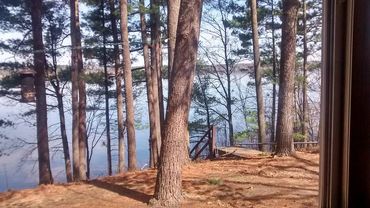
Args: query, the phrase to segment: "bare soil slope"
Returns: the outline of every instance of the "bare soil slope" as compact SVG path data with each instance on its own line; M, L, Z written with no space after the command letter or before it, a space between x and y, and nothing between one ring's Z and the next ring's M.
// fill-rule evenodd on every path
M253 152L253 154L243 154L243 158L235 157L212 161L205 161L193 163L183 169L184 175L183 179L184 199L182 207L301 207L317 207L319 170L318 166L319 154L297 152L296 156L279 158ZM0 193L0 207L86 207L90 208L111 207L130 207L135 208L146 207L153 193L155 182L156 170L146 170L93 180L85 183L66 184L43 186L33 189Z

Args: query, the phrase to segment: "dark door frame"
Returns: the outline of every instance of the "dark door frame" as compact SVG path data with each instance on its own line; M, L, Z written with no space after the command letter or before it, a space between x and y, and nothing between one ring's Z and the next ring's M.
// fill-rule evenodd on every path
M323 55L322 86L321 106L320 145L321 149L320 162L320 207L370 207L370 80L370 0L324 0Z
M349 27L347 22L351 21L350 15L348 15L349 5L349 1L335 0L324 0L323 3L324 8L323 13L323 54L321 106L320 145L320 190L319 194L320 200L320 207L326 208L333 207L339 207L348 203L346 198L348 187L347 173L348 159L348 149L345 147L348 142L348 120L349 112L346 110L348 106L349 87L348 70L348 53L345 49L348 44L347 39Z

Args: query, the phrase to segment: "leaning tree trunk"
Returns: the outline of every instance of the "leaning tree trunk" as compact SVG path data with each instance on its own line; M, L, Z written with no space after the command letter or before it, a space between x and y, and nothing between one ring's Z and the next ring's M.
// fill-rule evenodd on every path
M115 13L115 4L114 0L109 0L110 14L110 19L111 23L113 40L114 44L114 58L115 76L116 82L117 104L117 112L118 134L118 139L119 143L118 152L118 172L122 173L124 170L125 157L124 136L124 127L123 106L122 83L122 70L121 70L119 65L120 61L119 52L119 43L117 25L117 19Z
M42 34L42 24L41 20L42 16L42 0L34 0L29 2L31 7L32 29L33 44L34 58L34 68L36 72L35 80L36 98L36 108L37 130L37 142L38 154L39 176L39 184L49 184L53 183L53 181L50 164L48 137L47 112L46 92L45 83L45 72L46 68L45 63L45 57L43 41Z
M172 83L170 87L170 93L168 103L168 110L165 123L164 138L161 151L160 160L160 166L158 172L155 193L155 198L158 205L165 207L174 207L179 206L179 202L182 198L181 181L181 170L182 164L181 151L184 141L184 137L187 133L188 119L191 97L192 88L196 63L200 28L200 24L202 4L202 0L182 0L181 2L177 34L174 63L171 75Z
M170 80L173 63L174 55L175 51L176 35L178 19L180 4L180 0L170 0L167 5L168 9L168 59L168 86L170 86L171 80Z
M79 108L78 73L78 52L76 44L76 34L80 31L77 31L76 24L76 18L79 18L76 15L76 10L78 10L78 1L74 0L70 2L71 27L71 43L72 47L71 60L71 72L72 94L72 147L73 169L73 177L74 181L80 181L80 174L79 170L80 166L79 145Z
M57 88L55 89L57 93L56 95L57 97L57 103L59 115L60 123L60 128L62 141L64 157L65 165L65 169L67 182L72 182L73 179L71 167L71 162L69 150L67 135L66 128L65 115L64 111L63 96L61 92L60 91L59 81L57 81Z
M128 171L132 171L136 169L136 143L134 121L134 105L132 83L132 79L131 64L129 43L128 36L128 6L127 0L120 0L121 18L121 24L122 40L122 44L124 64L124 78L125 90L126 112L127 139L128 151Z
M143 48L144 63L146 79L147 90L148 108L149 115L150 133L150 138L149 143L150 147L150 167L152 168L157 167L159 152L158 144L157 141L160 140L160 123L156 119L154 109L156 108L153 93L152 72L150 67L149 58L149 49L147 41L146 21L145 18L145 0L140 0L140 23L141 33Z
M258 129L259 143L265 143L267 142L266 137L265 110L263 97L262 78L262 70L260 66L260 60L259 37L258 31L257 8L257 4L256 0L250 0L251 16L252 26L253 44L254 64L255 78L255 82L257 102L257 109ZM269 150L268 149L266 145L261 144L259 147L260 150L265 152Z
M294 81L296 54L296 41L297 19L297 14L299 6L298 0L283 0L282 28L281 57L280 68L279 91L278 108L277 123L276 136L277 144L276 155L289 155L294 152L293 139L293 114L292 110L294 106Z

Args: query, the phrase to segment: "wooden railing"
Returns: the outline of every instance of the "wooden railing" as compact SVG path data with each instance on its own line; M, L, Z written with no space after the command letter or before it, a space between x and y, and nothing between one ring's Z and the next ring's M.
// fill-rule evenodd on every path
M216 127L212 125L201 138L199 141L198 140L192 149L191 149L189 153L189 157L193 160L195 160L199 158L199 157L206 148L208 145L208 158L212 159L213 158L216 156L216 145L217 131ZM202 145L201 147L202 143L204 143L203 146ZM194 152L194 156L192 156L193 154Z
M267 145L271 147L275 147L276 145L276 143L272 142L266 142L264 143L248 143L236 144L233 146L246 147L251 146L255 146L257 147L261 145ZM311 141L309 142L294 142L294 146L295 148L302 147L304 145L311 145L315 146L319 144L319 142L317 141Z

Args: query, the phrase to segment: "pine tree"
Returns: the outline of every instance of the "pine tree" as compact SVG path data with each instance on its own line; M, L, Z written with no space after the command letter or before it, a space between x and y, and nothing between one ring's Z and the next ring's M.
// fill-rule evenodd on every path
M278 110L277 119L276 140L277 144L276 153L278 155L289 155L294 152L293 139L293 113L292 111L294 103L293 96L294 98L294 77L296 57L296 42L297 20L297 15L299 6L299 2L296 0L283 0L282 32L281 53L279 85L279 93Z
M62 141L66 178L67 182L73 182L72 168L71 167L72 163L70 155L69 148L66 126L66 123L64 107L63 83L60 77L58 69L58 59L61 54L58 48L61 44L65 36L64 36L63 32L68 31L67 24L68 24L65 18L64 18L67 13L67 9L65 3L59 4L54 2L50 3L44 4L44 14L46 22L44 23L44 27L46 30L45 41L45 45L46 53L51 59L51 63L53 75L49 79L52 87L53 87L56 99L57 99L57 106L59 115L60 127L60 133Z
M36 73L35 77L36 99L36 107L37 129L37 139L39 170L39 184L49 184L53 183L53 179L51 171L50 163L48 138L47 111L46 93L45 82L45 74L46 68L44 46L43 42L42 29L41 12L42 14L42 0L37 0L33 1L29 1L27 2L31 8L32 30L33 43L34 59L34 66Z
M140 16L140 25L143 48L144 64L147 90L148 108L149 117L150 133L149 143L150 157L149 166L152 168L157 167L158 163L158 159L160 152L158 140L160 140L161 136L160 127L159 110L160 109L156 110L158 105L154 96L154 87L152 79L152 74L153 70L150 64L149 50L147 32L145 13L146 13L145 2L144 0L140 0L139 4Z
M176 34L178 19L180 4L180 0L169 0L167 4L168 17L167 21L168 21L168 67L168 78L172 77L171 76L171 72L173 64L174 55L175 51L176 38ZM169 82L170 84L170 80L169 78Z
M160 166L158 172L155 193L155 198L159 206L168 207L177 207L181 198L181 169L182 165L181 156L184 140L183 138L187 131L189 110L191 98L192 86L196 64L198 44L200 29L200 23L202 7L202 0L182 0L181 2L176 42L174 63L171 75L171 79L170 94L168 102L168 110L165 123L164 135L160 158Z
M136 143L134 122L134 104L133 99L132 78L131 67L130 50L128 36L128 4L127 0L120 0L121 20L122 45L123 54L124 76L125 89L126 119L127 134L128 156L128 171L132 171L136 169Z
M258 31L257 12L257 1L255 0L250 0L251 16L252 23L253 47L254 68L257 103L257 110L258 126L258 130L259 142L261 143L265 143L267 142L266 137L266 131L265 126L266 128L265 119L265 110L264 105L262 83L262 71L260 61L259 37ZM266 146L262 144L262 145L258 146L261 151L268 151L267 146Z
M82 58L81 39L81 35L79 19L79 0L71 0L70 3L71 27L71 40L72 52L71 59L72 64L71 68L72 91L72 138L73 160L73 176L75 181L86 180L86 163L87 165L86 143L86 93Z

